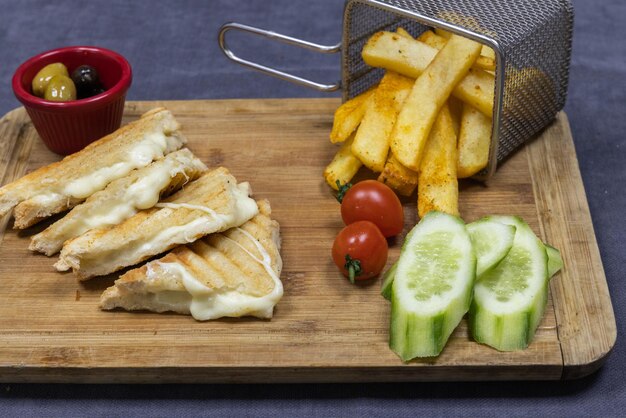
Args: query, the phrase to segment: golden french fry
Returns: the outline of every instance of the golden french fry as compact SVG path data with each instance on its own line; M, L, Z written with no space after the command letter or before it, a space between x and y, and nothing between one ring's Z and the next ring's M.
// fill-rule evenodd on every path
M494 97L494 91L495 87L493 74L484 71L471 68L467 74L454 89L454 96L475 107L485 115L491 118L493 113Z
M434 32L430 30L427 30L420 35L417 40L425 43L430 46L439 50L443 48L447 42L447 38L438 35Z
M403 28L402 27L398 27L396 30L396 32L397 34L409 39L413 40L414 39L410 33Z
M413 78L417 78L435 57L438 51L422 42L417 41L395 33L382 31L375 34L369 39L363 48L362 53L362 58L368 65L394 71L406 76Z
M364 115L368 100L373 94L375 88L371 88L365 92L344 103L335 111L332 129L330 135L330 139L332 143L343 142L353 133L360 123Z
M359 159L365 166L375 172L379 172L383 170L389 149L389 138L399 112L415 81L392 71L387 71L380 82L372 97L367 103L365 114L357 131L351 148L353 155Z
M465 76L469 69L480 53L480 44L468 39L453 35L444 48L440 51L432 62L417 79L399 114L390 139L391 148L395 156L404 166L415 171L419 169L423 150L433 124L441 108L445 103L454 88Z
M379 181L387 185L399 194L405 196L410 196L417 186L418 180L418 173L403 166L395 157L392 153L390 153L384 168L378 178Z
M461 120L463 109L463 102L451 95L447 101L450 112L452 120L454 132L456 137L458 138L460 133L460 128Z
M435 28L434 30L437 35L446 39L447 40L448 38L449 40L452 35L452 33L443 29L439 28Z
M378 32L369 39L362 51L362 57L368 65L394 71L406 76L414 78L418 78L437 54L437 49L417 40L412 40L391 32ZM479 69L472 69L470 73L455 87L452 94L456 97L473 105L490 117L493 109L495 79L494 75Z
M473 68L480 69L487 71L494 71L496 66L495 59L495 52L490 48L485 45L482 46L481 54L474 63ZM432 47L438 50L442 49L448 39L429 30L420 35L416 40L423 42ZM487 50L489 51L486 55L482 53Z
M492 120L470 105L464 103L461 121L461 126L458 144L458 155L457 174L458 178L464 178L472 176L487 166L488 162L492 130Z
M352 154L351 148L354 137L352 134L341 146L330 163L324 171L324 177L329 186L338 191L337 180L342 185L348 183L357 172L362 165L361 161Z
M456 138L452 124L452 119L446 103L438 114L425 148L418 178L418 214L420 218L433 209L454 215L459 216L458 203L457 157Z

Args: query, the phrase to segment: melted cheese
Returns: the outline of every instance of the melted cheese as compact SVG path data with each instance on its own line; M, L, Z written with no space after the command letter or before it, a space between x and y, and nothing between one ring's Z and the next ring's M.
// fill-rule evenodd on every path
M106 261L131 260L130 265L145 257L157 254L171 247L171 244L181 244L190 243L209 233L218 232L243 224L258 213L258 207L255 201L248 196L249 185L242 183L232 189L235 201L232 214L219 214L209 207L184 203L157 203L154 207L173 210L180 208L195 209L205 211L210 216L201 216L184 225L172 226L163 229L154 235L115 256L108 255ZM127 261L123 261L122 264L129 265ZM101 263L96 261L92 264Z
M151 208L157 204L161 191L168 186L172 178L179 173L184 173L184 166L174 161L165 159L160 165L151 168L147 174L128 187L123 194L117 197L109 199L103 202L98 202L97 206L90 208L88 215L81 218L83 225L82 231L76 231L79 235L86 230L94 228L114 225L118 224L134 215L140 210Z
M205 285L182 265L175 263L165 263L156 261L163 270L181 279L186 290L191 296L189 307L191 315L197 320L201 321L215 319L222 317L238 317L246 315L268 318L272 316L273 308L283 295L283 288L282 283L276 273L271 266L271 258L263 246L248 232L238 228L249 239L254 243L262 258L257 257L240 244L233 240L242 249L255 261L262 264L268 274L274 282L274 287L271 292L266 295L259 297L252 296L233 289L211 289Z
M137 143L126 155L124 160L107 167L103 167L96 170L67 184L63 190L63 194L79 199L83 199L88 197L97 191L101 190L109 183L114 180L125 176L134 169L146 166L152 161L164 156L167 146L167 139L163 133L150 133L145 136L143 140Z
M53 226L50 239L56 239L62 242L82 234L90 229L106 227L118 224L134 215L140 210L152 207L157 203L162 190L170 184L172 178L181 173L185 174L186 165L172 158L167 157L143 169L141 178L136 181L120 193L108 193L106 197L100 197L94 201L89 201L77 208L81 212L63 218ZM103 193L107 193L106 189Z

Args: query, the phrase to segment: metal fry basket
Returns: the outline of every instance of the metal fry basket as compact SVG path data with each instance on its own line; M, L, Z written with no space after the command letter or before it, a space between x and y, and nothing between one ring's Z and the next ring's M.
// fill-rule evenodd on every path
M565 104L568 82L573 22L573 8L568 0L346 0L344 8L342 42L336 45L325 46L238 23L226 23L219 31L219 43L222 50L231 60L270 75L323 91L342 89L344 101L362 93L380 80L385 70L368 66L361 57L362 48L370 37L378 31L393 31L401 26L415 36L431 28L440 28L474 40L492 48L496 58L492 133L489 164L476 178L486 180L495 172L497 165L521 145L531 139L552 121ZM330 84L316 82L244 59L233 53L226 44L226 33L231 30L239 30L323 53L342 52L341 82Z

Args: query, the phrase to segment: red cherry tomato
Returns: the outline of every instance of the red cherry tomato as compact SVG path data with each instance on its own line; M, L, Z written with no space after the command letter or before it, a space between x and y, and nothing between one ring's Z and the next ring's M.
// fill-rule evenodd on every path
M371 278L379 274L386 264L388 252L388 247L387 242L377 226L371 222L367 221L359 221L348 225L341 230L335 239L332 250L332 256L335 263L345 276L349 278L352 283L356 280L363 280Z
M341 203L341 213L344 223L348 225L357 221L366 220L372 222L377 225L384 236L389 237L399 234L402 230L404 225L403 210L400 200L394 192L386 185L375 180L364 180L350 187L342 196L341 189L338 197Z

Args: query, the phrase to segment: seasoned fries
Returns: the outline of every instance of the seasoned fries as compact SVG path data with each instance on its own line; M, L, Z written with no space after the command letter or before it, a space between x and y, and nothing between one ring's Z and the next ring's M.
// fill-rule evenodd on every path
M475 107L485 115L491 118L493 113L494 91L494 75L487 72L470 68L467 75L456 87L454 91L454 96Z
M458 216L458 179L475 175L488 165L492 125L491 116L493 112L495 55L493 50L474 41L439 30L427 30L415 38L401 26L394 32L378 32L369 39L362 51L362 57L367 64L387 70L378 85L340 106L335 113L330 142L344 142L324 172L325 181L337 191L337 182L342 185L349 182L362 165L379 174L378 181L387 185L400 195L411 196L417 187L417 207L420 218L433 209Z
M495 61L495 52L489 47L483 44L481 54L474 63L473 68L482 69L488 71L495 71L496 64ZM442 49L448 39L429 30L427 30L418 37L417 40L423 42L432 47L438 50Z
M342 185L348 183L357 172L362 165L361 161L352 154L351 149L354 136L352 136L343 143L331 162L326 168L324 172L324 177L329 186L338 191L337 180Z
M332 143L344 142L356 129L364 116L368 101L375 91L374 87L365 92L342 104L335 112L332 130L331 129L330 138Z
M411 78L417 78L427 67L437 54L437 50L429 46L410 37L404 36L397 33L383 31L375 34L369 39L363 48L362 53L362 58L368 65L394 71Z
M354 156L358 158L365 166L375 172L381 172L384 167L389 149L389 138L399 112L414 83L412 79L403 76L388 70L373 95L367 102L365 114L356 133L351 149Z
M459 216L458 202L457 160L456 137L454 132L452 120L447 103L441 109L438 114L424 151L424 156L420 169L418 180L418 215L422 217L431 210L439 210L454 215Z
M423 149L433 124L439 111L446 101L454 88L464 77L480 53L481 45L468 39L453 35L445 46L416 81L411 92L399 114L390 139L391 148L398 161L408 168L416 171L419 169Z
M437 54L437 49L417 40L391 32L378 32L371 37L363 48L362 57L368 65L394 71L411 78L418 78L432 61ZM491 116L493 109L495 82L495 75L478 68L472 68L470 72L454 89L452 95L476 107L486 115Z
M474 175L487 166L491 139L492 127L492 120L484 115L475 108L468 104L464 104L461 122L461 126L458 143L458 157L457 174L458 178L466 178Z
M390 153L384 168L378 178L379 181L387 185L398 193L404 196L410 196L418 185L418 173L403 166L395 157L392 153Z

